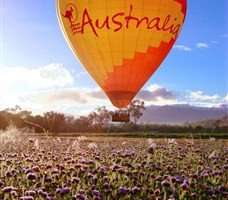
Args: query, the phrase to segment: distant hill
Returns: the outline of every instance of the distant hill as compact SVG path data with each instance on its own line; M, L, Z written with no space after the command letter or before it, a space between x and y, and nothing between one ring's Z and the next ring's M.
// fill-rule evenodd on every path
M206 107L202 107L192 106L187 104L177 105L179 104L175 105L155 106L150 106L146 108L143 115L140 119L140 122L147 123L169 124L182 124L186 122L192 123L193 122L203 120L213 119L217 119L222 117L228 114L228 106L226 105L222 105L219 107L212 107L210 108Z
M203 126L201 127L209 128L217 126L220 127L226 127L224 126L228 127L228 115L223 115L225 116L215 119L206 119L198 121L193 121L195 122L190 123L192 127Z

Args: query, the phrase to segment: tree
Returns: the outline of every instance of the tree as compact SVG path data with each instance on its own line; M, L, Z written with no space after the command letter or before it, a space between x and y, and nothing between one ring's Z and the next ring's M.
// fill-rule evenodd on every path
M46 120L46 130L49 130L49 132L58 132L56 133L63 131L63 128L65 124L65 115L61 113L57 113L53 111L49 112L44 113L44 117Z
M145 105L144 101L137 100L133 100L130 105L129 105L127 109L131 117L132 116L134 120L135 125L139 119L143 114L143 112L141 111L145 110Z
M88 118L90 117L80 116L79 118L75 120L74 125L74 130L78 132L83 132L90 131L92 128L91 124L93 123L89 120L92 120Z
M103 107L99 107L95 109L96 110L91 113L90 113L88 117L91 122L92 125L94 130L100 132L101 132L104 127L108 125L108 124L111 119L111 112L108 110L107 110L105 106L101 106Z

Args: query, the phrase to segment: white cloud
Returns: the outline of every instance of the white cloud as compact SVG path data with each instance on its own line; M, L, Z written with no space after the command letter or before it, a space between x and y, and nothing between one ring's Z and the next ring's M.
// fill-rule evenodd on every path
M184 45L175 45L172 47L181 51L189 51L189 52L193 49L189 47Z
M12 91L21 91L39 89L45 89L55 87L62 87L72 85L74 81L73 76L70 74L72 73L60 64L53 63L48 65L39 67L34 69L22 67L7 67L3 66L1 69L1 77L0 84L5 86L2 88L9 92Z
M206 43L196 43L196 47L199 48L209 48L209 45Z
M157 84L152 84L145 89L151 92L155 91L163 87Z
M176 93L165 88L157 84L151 84L151 85L144 89L140 90L136 97L136 99L138 99L142 100L146 103L147 107L149 105L157 105L172 104L176 104L177 102L177 97Z
M86 105L88 106L89 104L96 105L103 104L106 100L106 104L108 99L104 92L97 88L79 88L73 87L71 88L57 89L53 90L49 90L38 92L28 93L23 97L24 101L29 101L30 103L43 104L47 104L51 105L52 104L69 105L74 106L72 105L78 106L82 105Z
M224 97L224 100L227 104L228 102L228 94Z
M98 88L79 88L73 87L71 88L67 88L47 90L45 91L28 93L24 95L21 99L23 99L24 104L29 105L35 105L38 107L42 106L47 107L51 110L57 111L60 112L68 113L76 115L87 114L99 106L106 106L106 108L113 110L114 108L106 96L105 93Z
M208 100L215 101L219 100L219 96L215 94L216 95L207 95L205 94L201 91L197 91L193 92L189 92L189 96L188 97L193 100L203 100L201 101Z

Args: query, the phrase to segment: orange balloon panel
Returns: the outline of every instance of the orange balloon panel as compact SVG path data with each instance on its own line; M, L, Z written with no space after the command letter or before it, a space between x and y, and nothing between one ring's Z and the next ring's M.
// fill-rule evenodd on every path
M72 49L74 53L90 74L105 92L114 106L121 108L127 106L141 88L156 70L165 58L172 47L179 34L185 18L186 10L186 0L90 0L57 0L57 11L60 24L65 37Z

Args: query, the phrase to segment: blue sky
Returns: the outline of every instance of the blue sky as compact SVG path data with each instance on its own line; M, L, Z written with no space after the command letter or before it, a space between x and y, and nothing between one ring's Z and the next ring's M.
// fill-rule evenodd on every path
M74 114L81 114L88 113L96 107L104 105L113 110L113 108L110 102L92 79L78 62L72 53L63 36L58 23L56 12L55 0L1 0L1 49L0 88L1 108L14 107L16 104L25 109L31 110L37 113L52 110ZM145 85L142 90L136 98L144 100L147 105L182 104L187 104L201 106L219 106L222 104L227 104L228 96L227 97L228 59L227 55L228 49L228 0L188 0L188 4L186 20L181 33L172 50L157 71Z

